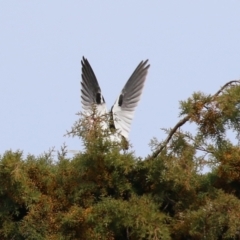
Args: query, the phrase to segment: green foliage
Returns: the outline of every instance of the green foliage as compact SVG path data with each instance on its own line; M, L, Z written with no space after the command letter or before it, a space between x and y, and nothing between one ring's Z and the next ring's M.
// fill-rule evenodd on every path
M108 116L98 117L94 109L90 122L89 117L83 116L76 122L69 134L79 137L83 144L84 150L70 159L66 157L67 150L64 146L58 154L58 160L54 160L51 152L37 157L30 155L24 158L22 152L6 151L0 158L0 239L65 239L127 239L132 240L145 239L240 239L240 149L233 139L228 138L229 131L239 141L240 123L240 86L234 82L229 82L213 96L196 93L186 101L180 103L181 110L180 115L184 117L174 128L165 130L167 137L165 141L159 142L155 139L151 140L152 153L145 159L137 158L133 152L124 150L126 143L110 141L111 131L100 129L104 121L109 121ZM188 121L196 125L196 130L194 134L178 129ZM207 166L210 172L204 174L200 171Z

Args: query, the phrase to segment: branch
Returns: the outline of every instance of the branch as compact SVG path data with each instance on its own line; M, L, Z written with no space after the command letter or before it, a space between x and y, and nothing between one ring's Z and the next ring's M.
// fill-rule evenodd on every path
M164 142L164 143L160 145L159 149L158 149L152 154L151 158L156 158L160 153L166 146L168 144L172 137L174 135L178 128L185 124L190 118L190 115L188 115L185 117L176 124L175 126L170 132L168 136Z
M167 145L171 139L173 135L174 135L178 128L185 124L191 117L191 115L189 114L186 116L177 123L173 129L172 129L163 143L159 145L159 147L155 152L154 150L153 154L146 159L147 160L153 159L157 157ZM213 101L220 93L222 93L225 88L234 83L240 83L240 80L234 80L227 82L224 86L219 89L212 97Z
M234 83L240 83L240 80L233 80L228 82L215 93L212 98L214 98L218 96L225 88Z

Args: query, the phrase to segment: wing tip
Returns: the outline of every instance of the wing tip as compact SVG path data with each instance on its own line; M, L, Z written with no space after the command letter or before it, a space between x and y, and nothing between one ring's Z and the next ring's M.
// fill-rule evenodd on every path
M87 58L86 59L83 55L81 62L82 68L87 64L89 64Z
M150 59L146 59L146 60L141 62L142 64L141 65L146 69L148 69L150 66L150 64L147 65L147 64L149 60Z

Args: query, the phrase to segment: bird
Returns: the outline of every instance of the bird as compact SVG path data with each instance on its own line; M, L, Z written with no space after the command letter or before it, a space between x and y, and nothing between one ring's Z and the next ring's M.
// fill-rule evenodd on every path
M107 124L103 124L102 127L104 129L108 129L113 130L118 133L118 138L119 136L126 141L128 141L131 124L133 119L135 110L138 104L141 97L144 86L150 65L147 60L140 62L124 86L112 107L111 108L109 113L111 121ZM93 106L96 108L97 112L100 116L103 115L108 114L107 106L97 79L93 70L88 60L83 56L81 63L82 68L81 81L81 99L82 107L86 115L90 116L93 110Z

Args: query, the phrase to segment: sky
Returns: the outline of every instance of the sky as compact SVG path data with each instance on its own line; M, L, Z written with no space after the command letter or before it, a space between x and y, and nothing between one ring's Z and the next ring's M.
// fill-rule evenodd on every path
M80 91L81 71L80 63L83 55L88 59L96 75L109 109L115 101L126 82L140 61L148 59L151 66L149 71L141 100L136 110L130 133L130 141L137 156L144 157L151 153L149 142L154 137L161 141L167 137L160 128L172 128L179 120L179 101L187 99L194 92L199 91L209 94L213 94L228 81L240 79L240 1L162 1L158 0L146 1L59 1L24 1L0 1L0 111L1 115L0 134L0 152L1 156L6 150L21 150L26 154L39 155L53 147L58 151L64 142L70 150L82 150L81 139L65 137L64 135L77 119L76 113L81 111Z

